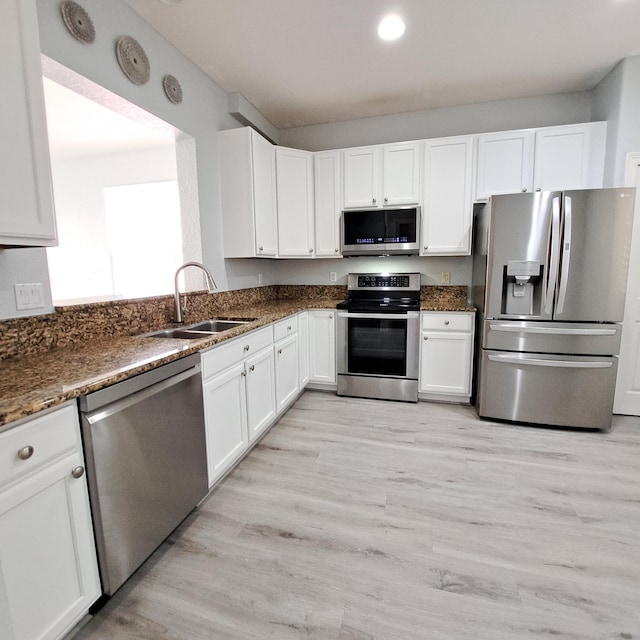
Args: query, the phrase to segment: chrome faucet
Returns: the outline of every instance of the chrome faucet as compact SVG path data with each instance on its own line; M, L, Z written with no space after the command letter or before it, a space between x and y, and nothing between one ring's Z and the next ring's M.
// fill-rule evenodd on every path
M211 273L207 267L200 263L191 261L184 264L177 269L174 280L175 284L174 299L175 321L177 323L181 323L183 322L178 280L180 272L187 267L192 266L197 267L203 270L206 276L208 289L209 293L213 292L217 287Z

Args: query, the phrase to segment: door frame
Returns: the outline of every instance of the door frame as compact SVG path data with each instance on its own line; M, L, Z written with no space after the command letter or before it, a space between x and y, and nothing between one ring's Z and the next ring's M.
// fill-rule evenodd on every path
M640 317L634 318L640 311L640 282L632 282L632 274L638 274L638 269L634 268L634 264L640 265L640 193L637 193L635 202L633 227L630 254L630 264L627 288L618 371L613 411L618 414L635 415L640 415L640 388L634 388L633 381L636 375L640 376L635 367L640 367ZM640 186L640 152L629 152L626 159L625 186L632 187Z

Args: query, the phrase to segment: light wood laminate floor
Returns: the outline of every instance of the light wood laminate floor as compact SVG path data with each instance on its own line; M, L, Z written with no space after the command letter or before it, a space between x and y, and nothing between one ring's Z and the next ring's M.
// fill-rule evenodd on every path
M472 407L425 403L417 405L338 397L328 393L306 392L263 440L76 636L77 640L229 640L262 639L401 640L640 639L640 418L617 418L611 433L556 430L479 421Z

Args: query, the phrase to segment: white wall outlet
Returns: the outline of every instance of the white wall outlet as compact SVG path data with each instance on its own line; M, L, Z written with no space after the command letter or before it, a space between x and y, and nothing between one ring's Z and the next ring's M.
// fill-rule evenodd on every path
M22 310L44 308L44 300L43 287L42 283L30 283L28 284L15 284L14 287L16 303L17 310Z
M260 286L263 282L263 275L262 273L258 273L258 283Z
M337 276L336 272L330 272L330 282L336 282L337 280Z
M442 271L441 274L441 279L440 277L441 284L450 284L450 280L451 272L449 271Z

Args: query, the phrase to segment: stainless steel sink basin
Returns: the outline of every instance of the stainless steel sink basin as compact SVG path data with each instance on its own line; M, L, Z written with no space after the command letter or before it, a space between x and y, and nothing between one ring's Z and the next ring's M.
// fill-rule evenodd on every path
M211 319L188 326L186 330L193 331L203 331L217 333L229 330L248 323L245 321L221 320Z
M212 332L202 331L192 331L185 328L173 328L165 329L145 334L146 337L165 338L197 339L204 338L212 334Z
M204 321L183 327L169 328L148 333L144 337L169 338L194 339L205 338L212 335L218 334L248 323L250 321L221 320L214 319Z

